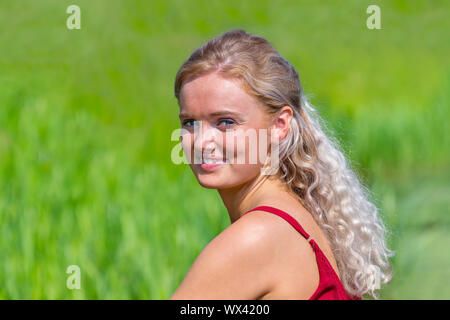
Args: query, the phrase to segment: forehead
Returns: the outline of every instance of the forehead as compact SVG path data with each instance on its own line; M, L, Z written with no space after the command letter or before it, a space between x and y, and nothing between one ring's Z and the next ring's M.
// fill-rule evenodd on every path
M222 108L232 109L238 112L243 111L252 105L256 105L256 100L245 91L241 86L238 81L223 77L215 73L211 73L194 79L185 83L181 89L180 98L180 104L181 110L191 113L206 112L216 111Z

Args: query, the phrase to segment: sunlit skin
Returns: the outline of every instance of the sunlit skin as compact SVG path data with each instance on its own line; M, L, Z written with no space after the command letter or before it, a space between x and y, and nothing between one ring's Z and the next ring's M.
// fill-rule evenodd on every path
M298 198L277 175L267 176L261 175L261 163L249 164L240 164L235 162L222 164L213 170L203 170L201 164L189 163L191 168L199 183L206 188L217 189L229 214L231 225L210 242L196 259L171 299L308 299L315 291L319 282L319 277L315 255L308 242L300 234L281 218L263 211L255 211L242 216L247 211L255 207L263 205L273 206L290 213L303 227L319 245L336 271L336 264L330 248L325 237L310 214L302 205ZM293 114L292 108L285 106L274 115L270 115L261 103L245 91L239 82L222 76L217 73L209 73L184 83L180 95L180 122L189 138L183 137L183 150L190 150L193 155L195 149L206 157L221 158L228 154L225 133L226 129L235 131L234 140L241 139L244 131L266 129L272 139L281 140L286 137ZM249 147L247 142L244 147L234 144L234 150L230 153L235 157L242 152L247 155ZM194 125L201 122L201 130L194 140Z

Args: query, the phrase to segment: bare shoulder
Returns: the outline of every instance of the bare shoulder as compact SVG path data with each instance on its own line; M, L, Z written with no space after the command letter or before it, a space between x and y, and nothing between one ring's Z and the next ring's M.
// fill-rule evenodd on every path
M170 299L257 299L271 291L275 280L271 276L274 265L282 247L278 241L283 235L282 231L274 222L273 218L265 212L258 212L254 211L245 215L229 226L209 243L197 257L180 286Z
M270 291L260 299L308 299L317 288L319 281L319 276L315 254L309 242L294 228L284 219L274 214L263 211L254 211L247 214L247 220L248 222L264 231L266 235L261 242L266 241L266 246L271 249L266 251L271 255L271 259L266 258L266 261L270 261L270 266L271 270L270 274L272 286ZM296 219L302 221L299 215Z

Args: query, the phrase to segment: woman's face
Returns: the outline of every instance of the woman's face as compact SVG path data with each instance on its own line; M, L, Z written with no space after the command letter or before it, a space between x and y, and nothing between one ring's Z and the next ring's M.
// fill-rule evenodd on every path
M192 170L200 184L205 188L224 189L238 186L258 176L265 159L259 155L260 151L266 154L270 147L270 117L259 102L242 89L237 81L223 77L214 72L187 82L183 85L180 94L180 120L183 131L181 138L183 149Z

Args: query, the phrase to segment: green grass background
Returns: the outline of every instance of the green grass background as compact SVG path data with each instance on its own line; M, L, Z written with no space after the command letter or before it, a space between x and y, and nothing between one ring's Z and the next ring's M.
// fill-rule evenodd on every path
M266 37L298 70L305 91L342 144L356 171L373 192L373 199L389 229L389 245L397 253L392 260L394 275L392 282L380 291L381 299L450 299L450 150L449 118L450 86L448 1L225 1L7 0L0 1L0 299L167 299L177 287L195 258L208 242L230 224L227 213L216 191L201 188L186 165L174 165L169 158L175 143L170 140L171 132L179 126L177 104L173 94L173 81L178 68L194 49L209 39L233 28L240 28ZM66 267L77 264L81 269L81 290L66 289ZM72 3L81 7L81 30L68 30L66 9ZM366 9L372 3L381 7L381 30L368 30Z

